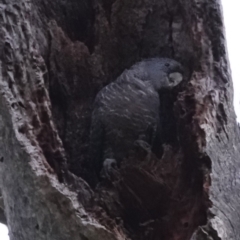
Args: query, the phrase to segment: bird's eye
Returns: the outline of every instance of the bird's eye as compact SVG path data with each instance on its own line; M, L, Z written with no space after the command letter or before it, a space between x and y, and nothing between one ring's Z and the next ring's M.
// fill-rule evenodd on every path
M168 67L171 65L169 63L165 63L165 66Z

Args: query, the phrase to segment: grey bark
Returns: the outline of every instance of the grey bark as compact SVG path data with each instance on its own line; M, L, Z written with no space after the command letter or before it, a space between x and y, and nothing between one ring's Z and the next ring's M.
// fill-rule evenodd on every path
M142 0L130 1L126 0L64 1L26 0L10 0L0 2L0 46L1 50L0 87L1 94L0 105L0 186L11 240L70 239L78 240L95 239L181 239L221 239L236 240L240 239L239 197L239 181L238 181L240 145L239 133L232 104L233 91L227 56L220 0L177 0L163 1ZM185 83L175 92L161 94L161 123L164 127L162 132L164 143L163 154L156 155L141 147L133 150L133 155L123 163L111 184L97 181L89 163L88 144L89 126L92 102L97 92L105 85L116 78L123 70L142 58L159 56L173 58L184 64L186 75Z

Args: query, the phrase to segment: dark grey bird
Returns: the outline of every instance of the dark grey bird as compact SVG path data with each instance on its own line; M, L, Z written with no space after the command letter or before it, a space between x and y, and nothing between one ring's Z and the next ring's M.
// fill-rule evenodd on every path
M106 175L112 164L119 164L128 155L129 151L133 149L134 145L137 140L141 140L147 143L152 147L159 131L159 90L164 89L171 89L180 83L183 78L183 70L181 64L172 59L164 58L154 58L144 60L133 65L130 69L126 70L113 82L104 87L97 95L95 99L92 117L90 139L90 151L91 159L98 175L99 175L102 168Z

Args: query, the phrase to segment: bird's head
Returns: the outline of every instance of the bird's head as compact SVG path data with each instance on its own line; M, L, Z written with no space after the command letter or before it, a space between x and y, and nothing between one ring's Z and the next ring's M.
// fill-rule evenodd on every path
M182 65L178 62L172 59L166 58L153 58L151 59L147 59L140 62L136 64L133 68L134 71L139 72L138 77L142 79L144 81L149 81L157 91L163 89L170 89L178 85L183 79L183 69Z

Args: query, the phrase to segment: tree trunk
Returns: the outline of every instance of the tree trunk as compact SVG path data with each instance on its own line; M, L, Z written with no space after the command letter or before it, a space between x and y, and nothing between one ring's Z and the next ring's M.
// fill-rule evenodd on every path
M220 0L134 0L97 0L93 1L77 0L66 1L26 0L7 0L0 4L0 38L1 56L0 85L1 90L0 113L0 184L8 227L11 240L55 240L86 240L135 239L190 240L213 239L236 240L240 239L239 188L238 174L240 167L238 159L240 152L239 133L233 109L233 91L227 56ZM111 183L96 181L89 159L88 146L92 102L98 91L105 85L116 78L122 71L141 59L157 56L174 58L183 64L186 77L182 85L170 93L161 93L161 117L163 145L163 153L158 156L141 147L135 148L129 159L124 160L117 174ZM0 221L5 222L4 216L0 212Z

